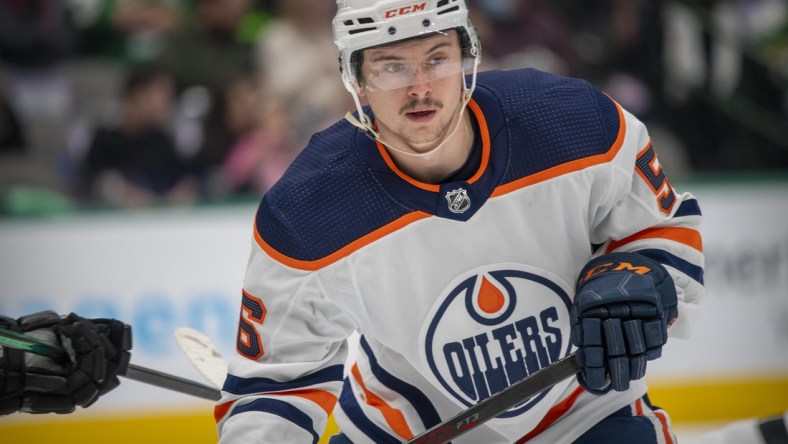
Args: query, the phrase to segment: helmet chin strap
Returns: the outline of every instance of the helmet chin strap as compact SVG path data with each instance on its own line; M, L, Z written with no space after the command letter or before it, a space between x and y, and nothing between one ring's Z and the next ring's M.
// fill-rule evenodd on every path
M463 82L463 98L458 117L453 129L438 145L428 151L421 153L417 153L399 148L383 140L380 135L379 131L375 130L371 120L364 112L357 93L354 88L348 88L354 100L360 119L357 119L350 111L345 115L345 119L355 126L362 130L368 137L401 154L413 157L427 157L436 154L454 135L460 127L467 104L470 100L476 85L477 68L477 64L474 63L470 88ZM464 80L465 74L464 69L461 74Z

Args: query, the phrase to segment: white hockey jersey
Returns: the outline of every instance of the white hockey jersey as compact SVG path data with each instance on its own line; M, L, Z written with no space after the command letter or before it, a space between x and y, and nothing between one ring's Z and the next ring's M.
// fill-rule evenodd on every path
M257 213L252 249L244 282L237 348L215 415L222 443L316 443L332 410L343 433L355 443L403 442L571 352L569 313L579 272L592 257L614 251L639 252L664 264L675 280L679 298L679 317L670 330L672 337L686 334L702 291L703 257L698 226L701 216L697 201L689 194L677 194L663 173L644 125L587 82L529 70L481 73L469 108L481 147L479 167L468 180L432 185L419 182L398 169L384 148L344 121L315 136L279 182L264 197ZM453 441L457 443L569 443L598 421L645 394L645 383L636 380L628 391L595 396L584 391L572 377ZM347 337L357 330L361 335L357 361L346 370Z

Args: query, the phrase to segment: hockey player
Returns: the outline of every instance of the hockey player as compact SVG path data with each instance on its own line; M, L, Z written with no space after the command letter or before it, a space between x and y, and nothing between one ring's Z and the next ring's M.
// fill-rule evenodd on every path
M454 443L611 443L675 443L668 415L650 404L643 379L647 361L658 358L668 336L686 335L703 288L699 206L693 195L676 193L664 174L643 123L587 82L531 70L476 73L482 51L463 0L340 0L333 24L344 83L357 104L357 113L314 136L280 181L264 196L257 212L251 253L243 285L236 351L215 414L222 443L316 443L332 411L341 430L330 443L403 442L576 350L583 369L579 376L558 384L458 438ZM347 337L357 330L361 336L356 362L346 369Z
M87 407L119 385L118 375L124 375L130 361L131 337L131 327L121 322L111 319L87 319L72 313L67 316L60 316L52 311L42 311L14 319L0 315L0 327L14 331L21 332L63 347L70 356L70 362L57 362L52 359L10 348L0 348L0 416L17 412L32 413L72 413L78 406Z

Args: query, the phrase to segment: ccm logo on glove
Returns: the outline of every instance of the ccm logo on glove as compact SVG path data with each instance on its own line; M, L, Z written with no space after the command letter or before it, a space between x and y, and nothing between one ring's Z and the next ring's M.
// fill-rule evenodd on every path
M645 377L647 361L659 358L663 347L668 338L667 329L678 316L676 288L670 275L661 264L645 256L635 253L613 253L591 260L581 272L571 314L573 344L578 347L576 357L583 369L578 375L578 381L587 391L597 394L604 394L610 390L623 391L628 389L631 381Z
M651 268L642 265L636 266L629 262L607 262L595 266L589 269L587 265L585 269L585 273L581 274L581 278L578 283L578 287L582 285L590 279L602 273L612 271L628 271L642 275L651 272Z

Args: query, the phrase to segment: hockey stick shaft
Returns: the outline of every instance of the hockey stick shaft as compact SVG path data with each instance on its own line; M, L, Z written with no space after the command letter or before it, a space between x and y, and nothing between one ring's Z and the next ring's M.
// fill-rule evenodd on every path
M220 399L220 392L215 388L190 380L130 363L124 377L144 383L190 395L215 401ZM26 334L0 328L0 345L33 353L61 361L68 358L66 351L62 348Z
M439 444L454 439L504 412L510 408L522 403L537 394L578 373L582 369L576 362L574 352L566 357L544 368L445 421L431 428L407 442L407 444Z
M218 389L187 379L173 375L133 364L129 364L129 366L124 377L141 382L167 389L214 401L217 401L222 397Z

